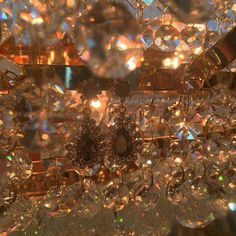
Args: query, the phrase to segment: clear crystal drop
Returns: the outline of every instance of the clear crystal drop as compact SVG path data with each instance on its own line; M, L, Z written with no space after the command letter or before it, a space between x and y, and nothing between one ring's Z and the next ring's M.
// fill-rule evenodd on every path
M155 36L155 43L160 49L161 50L167 52L173 52L179 44L180 42L179 33L177 29L174 26L170 25L163 25L156 31Z
M80 218L91 218L95 216L101 209L101 204L100 199L101 201L101 196L99 192L97 190L93 190L93 189L87 192L83 193L81 197L79 198L77 203L73 209L77 214Z
M130 72L140 66L142 55L142 47L141 36L138 24L133 16L126 8L126 7L119 3L102 1L98 1L85 13L79 21L78 28L79 35L77 38L79 44L82 40L88 53L88 57L83 59L87 62L89 67L95 75L104 78L123 78Z
M203 35L196 27L192 27L186 26L181 32L181 36L184 41L190 48L195 49L201 47L203 43Z
M60 217L67 216L72 210L76 202L78 196L77 195L77 191L73 191L72 189L65 186L58 187L52 186L45 195L43 203L47 210L47 214L50 216L55 217Z
M193 198L191 198L184 204L180 205L175 208L176 210L176 218L179 223L185 227L190 228L200 228L204 227L215 220L215 217L211 210L209 203L205 200L197 200Z
M148 188L149 189L144 189L144 191L143 191L136 197L136 201L138 200L141 207L142 208L146 211L147 211L155 207L158 203L160 197L160 193L158 188L154 185Z
M218 198L210 200L211 209L215 217L219 219L220 218L224 219L223 218L227 217L228 213L228 203L226 199L222 198Z
M12 157L11 166L12 164L12 173L10 176L11 179L18 182L23 182L29 178L30 178L33 173L33 165L32 161L29 157L26 149L15 149L11 155Z
M103 193L104 198L103 201L103 206L108 209L112 210L114 212L122 210L128 203L129 201L129 190L127 186L119 184L113 184L115 185L111 185L106 188Z
M21 197L20 197L11 205L6 210L1 216L0 219L0 232L10 232L8 233L15 231L22 231L28 227L32 220L32 207L29 201Z
M15 201L16 195L15 189L10 185L6 185L8 186L1 186L0 203L0 207L2 207L7 206L11 204Z
M50 151L57 152L58 150L62 151L62 141L60 136L58 135L57 130L57 126L54 122L50 120L44 115L44 117L40 117L40 114L37 114L36 117L32 117L32 119L24 123L22 128L23 136L21 140L21 144L31 150L36 151Z
M27 45L38 44L42 43L46 45L56 43L62 39L66 33L70 32L74 23L77 4L76 1L47 1L43 0L27 2L20 0L12 3L11 8L12 13L12 17L9 23L9 27L11 31L17 42Z

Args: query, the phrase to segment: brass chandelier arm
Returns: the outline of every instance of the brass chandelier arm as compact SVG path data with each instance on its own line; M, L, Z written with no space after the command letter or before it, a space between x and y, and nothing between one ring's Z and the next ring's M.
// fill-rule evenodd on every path
M219 71L225 68L231 64L235 59L236 57L236 44L235 46L236 38L236 27L235 27L229 32L214 45L213 47L199 55L189 66L187 70L197 74L200 78L204 79L208 79L209 73L210 71L213 75L215 71Z

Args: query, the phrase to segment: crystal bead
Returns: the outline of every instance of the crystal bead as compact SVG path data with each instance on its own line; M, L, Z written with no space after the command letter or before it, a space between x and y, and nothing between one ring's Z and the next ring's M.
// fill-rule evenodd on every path
M141 207L143 209L146 211L147 211L155 207L158 203L160 196L159 189L154 185L140 192L136 198L136 204L138 201L138 203Z
M95 216L101 209L101 202L100 204L101 197L100 193L96 190L92 189L87 192L83 193L81 197L79 198L77 203L73 209L77 214L80 218L91 218Z
M50 216L55 217L60 217L67 216L72 210L75 205L77 200L80 195L81 188L80 184L78 184L71 187L62 186L60 187L59 188L55 186L51 187L45 195L43 203L47 210L47 214Z
M206 200L200 201L193 198L191 198L184 204L175 208L176 210L176 218L179 223L185 227L190 228L200 228L204 227L209 224L215 220L215 217L211 210L209 205L207 201Z
M203 36L202 32L199 31L198 28L194 27L186 26L181 32L181 38L184 40L186 44L188 44L191 49L195 49L201 47L203 43Z
M102 1L99 1L91 6L89 10L85 13L79 21L78 27L78 31L80 35L76 36L79 43L83 42L88 53L88 58L84 58L92 72L99 77L106 78L123 78L130 72L140 66L142 55L142 46L140 30L136 21L130 12L126 8L126 7L119 3Z
M114 184L116 185L111 185L103 191L104 200L103 201L103 206L108 209L109 209L114 212L122 210L128 203L129 201L129 190L126 185Z
M27 3L21 0L12 3L12 18L9 27L17 42L26 45L38 44L42 43L45 45L53 44L58 42L64 37L65 33L67 33L73 28L71 28L74 23L77 4L76 1L59 1L50 1L50 2L42 0Z
M29 178L30 178L33 173L33 165L31 160L28 156L27 151L26 149L17 149L13 151L12 156L12 162L11 160L12 167L12 171L13 171L10 177L13 180L19 182L23 182Z
M31 222L32 220L32 207L30 202L25 199L21 197L20 197L8 208L7 208L5 212L1 215L0 220L0 233L7 232L21 231L27 228Z
M155 36L155 43L160 49L161 50L167 52L173 52L179 44L180 43L179 34L178 30L173 26L169 25L163 25L156 31Z

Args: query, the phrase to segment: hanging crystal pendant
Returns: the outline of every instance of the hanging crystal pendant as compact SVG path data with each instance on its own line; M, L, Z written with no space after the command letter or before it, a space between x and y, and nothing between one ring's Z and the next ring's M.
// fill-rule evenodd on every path
M105 164L109 169L114 170L121 168L128 164L128 163L133 162L141 155L142 147L142 136L141 132L139 128L136 124L131 121L130 117L125 115L125 108L122 104L116 117L113 123L110 127L110 131L111 135L106 138L105 162Z
M81 175L90 176L94 175L100 168L102 164L103 160L104 150L103 141L103 135L101 134L100 127L96 126L96 121L89 117L90 113L90 109L85 107L83 113L82 123L78 131L73 139L66 146L67 152L67 157L72 160L72 163L77 173Z
M142 150L142 133L140 128L136 123L132 121L130 116L126 114L126 108L124 104L125 98L129 95L130 91L130 86L128 82L120 80L115 83L114 87L114 91L117 97L120 97L121 101L114 113L114 118L112 123L109 128L110 130L110 135L107 135L105 142L106 147L105 152L104 162L106 167L113 171L122 168L138 159L141 154Z

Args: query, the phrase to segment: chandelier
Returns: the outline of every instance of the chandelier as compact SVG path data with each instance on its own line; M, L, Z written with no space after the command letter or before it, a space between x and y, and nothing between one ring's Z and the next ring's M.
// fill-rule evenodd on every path
M187 228L203 228L216 219L226 217L229 211L236 211L236 66L234 61L236 57L236 0L204 0L200 1L182 0L79 0L36 0L32 1L18 0L0 0L0 189L0 235L22 232L27 235L168 235L174 221Z

